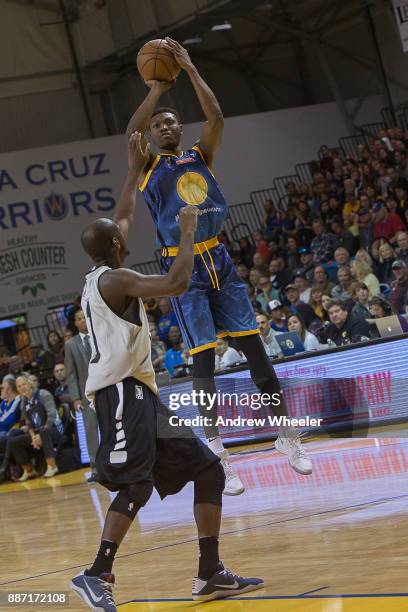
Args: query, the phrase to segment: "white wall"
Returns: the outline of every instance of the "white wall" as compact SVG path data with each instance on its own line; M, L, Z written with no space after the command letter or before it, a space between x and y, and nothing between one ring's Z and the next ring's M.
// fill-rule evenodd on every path
M84 273L90 268L90 262L83 252L80 243L81 232L88 223L99 216L112 216L112 208L107 209L106 200L97 202L96 194L98 189L103 189L117 201L126 172L126 147L123 135L75 142L62 145L14 152L0 155L0 287L2 298L0 305L0 317L20 312L30 312L30 325L41 324L47 307L69 301L69 294L81 291ZM341 115L335 103L231 118L226 120L224 140L215 165L216 176L231 206L249 200L250 191L272 186L273 177L293 173L295 163L313 160L321 143L333 146L346 131ZM139 195L135 223L129 242L131 252L129 265L153 259L155 247L155 230L143 200ZM1 257L7 252L13 252L18 261L27 244L34 244L52 242L64 251L65 262L58 268L57 262L7 271L10 264ZM360 110L359 122L367 122L377 120L381 102L378 98L368 99ZM46 211L45 199L53 194L64 199L65 216L60 219ZM184 147L191 146L199 136L200 124L185 125L183 137ZM76 177L68 170L69 160L72 159L78 169L82 167L84 155L89 161L89 173L84 177ZM57 174L52 178L47 170L51 162L66 166L65 175ZM28 181L26 169L37 163L31 175L38 184ZM25 286L33 286L39 283L43 285L31 296L31 290L22 291ZM95 156L103 153L103 163L97 172ZM10 214L12 210L20 212L13 226ZM88 199L85 205L80 203Z

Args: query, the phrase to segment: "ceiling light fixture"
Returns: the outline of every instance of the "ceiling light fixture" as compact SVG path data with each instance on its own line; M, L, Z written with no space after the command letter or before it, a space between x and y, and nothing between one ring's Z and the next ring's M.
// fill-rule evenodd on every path
M196 36L189 38L186 39L182 41L182 45L185 46L193 45L202 43L203 42L203 38L201 36L197 35Z
M232 28L232 24L226 21L224 23L218 24L215 25L211 27L211 31L224 31L231 30Z

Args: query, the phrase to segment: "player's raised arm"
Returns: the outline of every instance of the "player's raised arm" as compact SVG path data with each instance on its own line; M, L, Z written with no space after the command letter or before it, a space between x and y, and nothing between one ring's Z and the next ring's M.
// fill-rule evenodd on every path
M113 219L120 227L125 239L127 239L129 228L133 220L136 198L136 191L140 174L148 162L150 154L150 145L147 143L142 144L142 137L140 132L133 132L128 139L128 172Z
M186 71L190 78L207 121L203 127L200 137L199 144L208 164L211 165L215 154L221 143L224 123L223 115L219 104L213 92L200 75L197 69L192 62L186 49L176 41L166 36L166 45L168 49L172 51L176 60L182 69Z
M158 103L162 94L172 86L173 82L152 80L146 82L150 90L144 100L137 109L130 120L126 132L126 136L129 138L132 133L136 131L140 132L142 136L142 144L143 142L143 137L148 130L152 114Z

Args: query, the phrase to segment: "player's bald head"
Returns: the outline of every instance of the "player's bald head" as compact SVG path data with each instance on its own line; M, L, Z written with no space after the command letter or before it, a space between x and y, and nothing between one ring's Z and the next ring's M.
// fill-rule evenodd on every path
M114 245L113 239L123 239L118 225L111 220L106 218L102 218L94 221L86 227L82 234L81 238L82 246L86 252L92 259L95 262L105 259L109 256Z

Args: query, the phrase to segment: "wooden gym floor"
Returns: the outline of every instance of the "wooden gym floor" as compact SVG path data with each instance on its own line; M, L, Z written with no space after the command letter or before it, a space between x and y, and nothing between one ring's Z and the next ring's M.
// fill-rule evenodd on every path
M117 581L115 596L120 612L208 611L213 612L396 612L408 609L408 438L378 437L365 440L330 440L309 442L307 448L314 460L314 474L308 477L299 476L289 468L285 457L278 455L271 444L237 448L232 460L247 489L241 497L225 498L221 543L221 559L238 574L260 576L266 580L265 588L243 597L198 605L190 599L192 579L196 572L197 552L192 512L192 486L161 503L156 493L141 512L119 551L114 569ZM0 557L0 591L69 591L70 578L92 562L99 541L104 515L110 503L110 493L98 486L84 483L85 469L45 481L40 479L21 484L0 485L0 527L2 551ZM79 611L88 609L70 592L70 605L62 609ZM12 607L27 612L38 610L36 606Z

